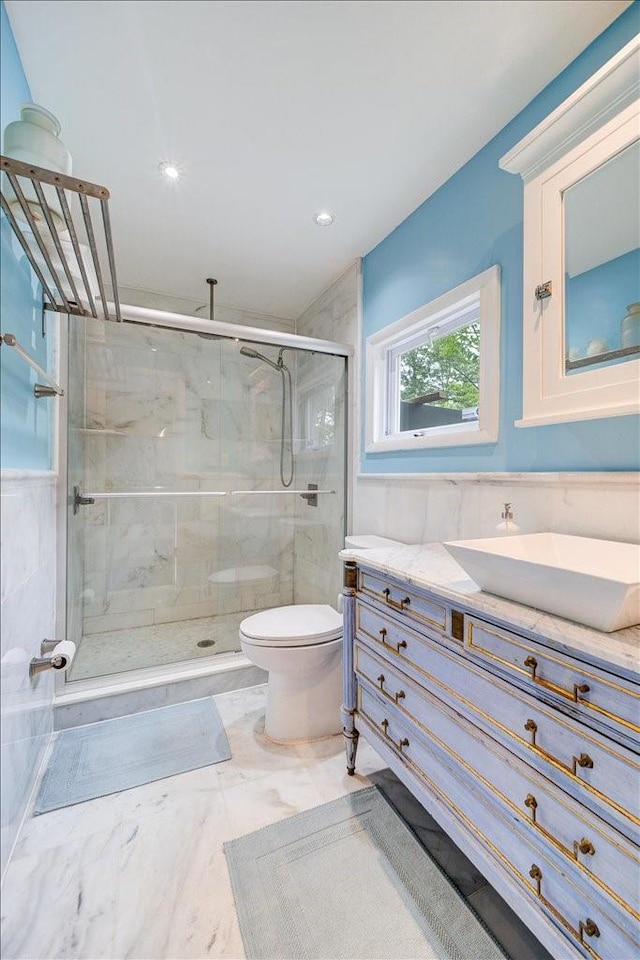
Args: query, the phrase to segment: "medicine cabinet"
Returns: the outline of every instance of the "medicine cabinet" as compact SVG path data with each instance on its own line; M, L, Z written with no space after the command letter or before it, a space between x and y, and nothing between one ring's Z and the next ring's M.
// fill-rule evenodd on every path
M640 40L636 37L515 147L499 161L502 169L522 175L524 186L523 418L515 423L522 427L640 413L640 112L639 108Z

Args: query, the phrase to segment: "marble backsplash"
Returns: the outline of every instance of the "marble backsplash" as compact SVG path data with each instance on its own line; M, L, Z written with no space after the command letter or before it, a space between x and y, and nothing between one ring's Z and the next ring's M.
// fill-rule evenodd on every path
M42 673L31 682L28 674L29 660L40 655L41 640L55 637L56 521L56 475L49 473L38 474L7 471L2 474L1 489L2 538L1 543L0 671L1 763L0 787L1 831L1 869L6 866L53 724L53 672Z
M498 526L505 501L511 503L515 522L522 533L546 531L631 542L640 541L640 518L639 475L635 473L603 473L450 474L415 476L387 476L359 475L355 482L353 530L357 533L370 533L388 537L410 544L500 536Z

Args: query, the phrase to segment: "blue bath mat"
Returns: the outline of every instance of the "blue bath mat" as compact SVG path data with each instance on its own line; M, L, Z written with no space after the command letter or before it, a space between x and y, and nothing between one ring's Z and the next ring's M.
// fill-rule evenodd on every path
M505 960L504 953L411 832L374 786L315 808L224 844L246 957L250 960L277 960L294 957L298 960L314 960L359 958L373 960L408 958L421 960Z
M110 794L229 759L231 755L228 742L218 710L211 697L60 731L56 736L51 757L44 775L33 813L38 814Z

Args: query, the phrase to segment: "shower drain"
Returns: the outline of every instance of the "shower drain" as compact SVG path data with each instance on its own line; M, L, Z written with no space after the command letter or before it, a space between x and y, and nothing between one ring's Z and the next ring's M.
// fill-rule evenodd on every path
M216 641L212 639L204 639L197 642L197 646L201 648L206 648L211 647L215 645Z

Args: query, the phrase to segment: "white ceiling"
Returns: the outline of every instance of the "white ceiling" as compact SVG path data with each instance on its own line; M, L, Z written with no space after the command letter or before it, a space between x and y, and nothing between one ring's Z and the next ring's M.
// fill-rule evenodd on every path
M515 115L628 5L628 0L228 0L90 0L7 0L6 5L34 100L56 113L62 124L62 137L74 157L74 173L109 187L119 278L123 286L207 301L206 276L218 277L218 302L285 317L297 317L355 258L368 252ZM184 170L184 180L169 184L156 170L163 158L175 160ZM329 228L316 227L311 216L322 208L333 211L337 221Z

